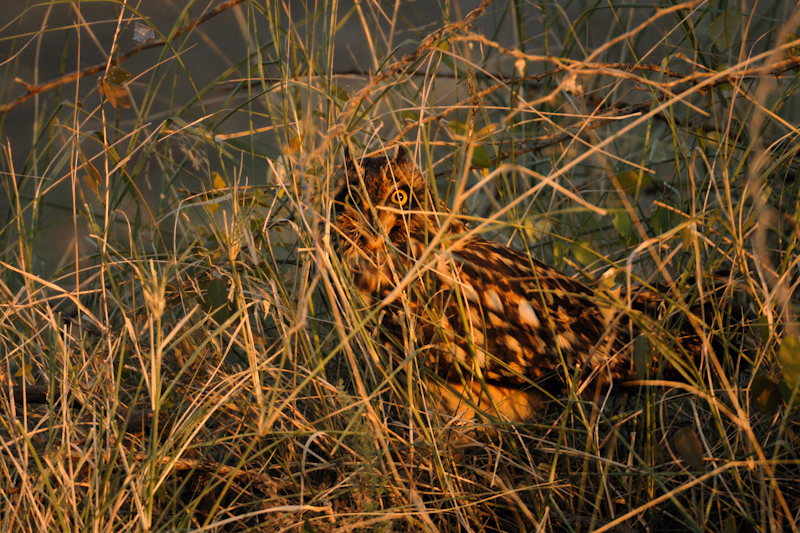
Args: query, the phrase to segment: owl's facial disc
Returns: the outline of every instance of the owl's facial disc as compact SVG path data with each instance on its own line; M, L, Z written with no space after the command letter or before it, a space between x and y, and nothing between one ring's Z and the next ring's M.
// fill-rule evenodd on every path
M401 148L393 158L384 156L362 158L356 163L345 154L345 163L337 172L338 189L334 197L333 207L338 238L338 249L342 258L379 264L384 262L389 255L403 262L418 257L425 248L427 239L437 231L439 225L438 218L433 212L438 208L444 210L443 206L433 200L420 171L409 158L405 150Z
M357 251L372 252L382 250L385 246L386 237L396 224L396 217L377 203L368 202L364 199L366 195L357 193L351 185L343 189L334 200L337 226L345 235L350 237L349 242L344 243L344 248L355 246Z

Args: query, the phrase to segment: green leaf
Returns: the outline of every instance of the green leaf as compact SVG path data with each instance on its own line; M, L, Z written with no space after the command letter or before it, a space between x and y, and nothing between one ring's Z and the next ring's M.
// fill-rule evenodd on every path
M793 390L798 387L800 380L800 336L794 335L786 335L783 340L779 349L778 358L784 378L789 388Z
M458 135L466 135L469 131L469 126L465 122L458 120L451 120L447 123L447 127L454 133Z
M668 157L667 153L666 144L662 142L658 141L652 141L651 146L648 152L648 160L652 162L660 163L665 161Z
M674 433L673 440L673 444L681 459L687 463L693 469L699 471L705 470L702 447L699 439L694 431L689 428L681 428Z
M651 222L656 234L658 235L663 233L670 229L670 221L669 212L666 208L659 206L655 211L651 217Z
M731 514L725 520L723 526L723 533L736 533L737 529L737 520L735 515Z
M547 219L541 218L533 222L530 220L526 220L523 225L525 231L530 242L536 242L545 237L550 235L552 230L552 223Z
M785 380L781 379L778 383L778 391L780 392L784 402L789 406L789 409L794 409L800 401L800 396L794 393L795 389L787 384Z
M770 340L771 330L769 320L766 314L762 314L759 316L759 320L757 324L762 343L766 343Z
M162 503L167 503L169 500L166 490L165 484L162 483L156 490L155 496L158 501Z
M564 252L564 247L563 242L559 240L555 240L552 245L552 249L554 264L560 265L562 261Z
M696 239L696 235L691 226L687 225L680 230L680 234L682 241L684 247L688 249L693 247Z
M215 278L210 281L206 288L202 304L202 308L208 313L213 313L213 318L220 324L229 318L229 309L227 296L228 292L228 287L226 281L220 278Z
M733 90L733 86L731 83L726 81L727 82L720 83L716 86L720 89L729 91ZM714 69L717 72L722 72L730 68L728 63L722 63ZM719 143L717 139L717 146Z
M131 74L124 69L117 67L113 67L107 71L105 78L106 81L113 84L121 84L130 78Z
M349 93L344 89L336 85L330 85L330 94L343 103L347 101L351 98L350 97Z
M634 355L634 364L638 380L645 380L651 377L651 373L652 349L649 341L645 335L639 335L634 341L633 353Z
M742 14L739 8L735 6L728 9L718 16L715 20L711 22L709 29L709 36L716 47L720 50L726 50L735 40L738 34L741 23Z
M592 243L587 240L578 240L572 247L572 252L575 257L582 265L586 266L590 265L596 261L598 257L598 255L594 249Z
M793 45L786 50L785 53L787 57L795 57L800 55L800 46L796 45ZM787 33L785 41L787 43L791 43L800 39L800 36L794 33ZM796 67L792 69L795 73L796 72L800 71L800 68Z
M487 168L491 166L491 162L487 151L484 147L478 146L473 149L472 160L472 165L482 168Z
M633 227L631 219L627 211L623 209L620 209L615 212L613 224L618 233L621 242L627 246L631 246L633 240Z
M32 364L25 364L20 367L14 375L15 378L23 377L28 383L35 383L35 378L32 372Z
M763 375L756 375L753 379L750 389L750 395L751 401L760 412L766 415L772 414L778 408L782 402L781 394L778 386L775 382Z
M619 173L615 175L618 182L622 189L628 194L635 194L645 186L652 182L652 176L643 172L631 170Z

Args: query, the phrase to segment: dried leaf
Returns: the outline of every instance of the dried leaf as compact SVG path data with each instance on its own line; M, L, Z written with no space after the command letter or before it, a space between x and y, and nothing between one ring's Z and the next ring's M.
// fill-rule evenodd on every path
M115 109L119 107L130 108L132 104L126 86L123 84L117 84L108 80L108 77L102 77L98 79L98 89L101 95L105 96Z
M218 172L214 171L212 174L213 178L213 188L216 190L224 189L228 187L228 185Z
M753 379L750 389L750 397L752 402L759 411L766 415L770 415L781 405L782 401L780 391L777 384L773 381L765 376L757 375Z
M153 38L155 35L154 31L150 26L137 22L134 26L134 33L133 40L140 43L144 43Z
M92 190L98 198L102 199L100 192L100 187L103 182L102 176L96 168L90 161L86 161L85 166L86 170L86 174L84 177L84 182L90 190Z
M573 95L578 96L583 95L584 89L582 85L577 82L578 78L577 74L573 72L569 74L565 77L561 83L561 88L566 92Z
M674 433L673 440L673 444L681 459L687 463L693 469L699 471L705 470L702 447L701 443L695 432L689 428L681 428Z
M289 139L289 144L283 148L284 153L289 154L294 154L298 152L302 148L302 144L303 136L294 136Z
M228 185L218 172L214 171L212 174L212 186L213 190L218 191L225 189L229 186ZM220 207L220 203L213 203L207 206L209 213L213 214L217 212Z

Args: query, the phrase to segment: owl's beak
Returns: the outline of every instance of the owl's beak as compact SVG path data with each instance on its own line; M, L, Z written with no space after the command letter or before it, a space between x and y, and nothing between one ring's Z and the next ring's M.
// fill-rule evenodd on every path
M362 238L365 239L367 246L372 249L384 248L385 238L393 228L396 222L396 217L392 212L381 210L379 207L376 211L377 218L370 213L361 213L365 223L359 226L359 231Z

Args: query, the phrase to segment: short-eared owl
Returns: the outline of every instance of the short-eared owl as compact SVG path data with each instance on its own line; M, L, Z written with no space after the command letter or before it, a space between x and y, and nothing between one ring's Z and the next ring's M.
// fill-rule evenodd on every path
M607 384L614 380L636 379L629 345L628 318L602 305L602 295L581 282L508 247L469 233L468 227L433 197L422 175L401 146L393 159L383 156L352 161L348 155L339 172L334 204L339 253L357 288L370 305L383 304L382 324L385 337L404 358L417 349L434 378L430 381L439 393L441 408L453 414L474 413L475 408L519 422L532 418L544 390L552 390L555 381L563 387L566 374ZM648 307L647 301L639 297L639 308Z

